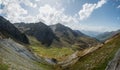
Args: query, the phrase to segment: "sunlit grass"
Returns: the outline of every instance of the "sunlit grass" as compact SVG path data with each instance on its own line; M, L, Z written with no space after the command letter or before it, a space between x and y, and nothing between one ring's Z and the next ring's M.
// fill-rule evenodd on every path
M0 58L0 70L8 70L8 65L7 65L2 62L2 58Z
M106 67L108 63L112 58L113 60L113 58L115 54L118 50L120 47L120 42L119 44L120 40L120 36L116 38L113 39L115 40L113 40L110 42L109 42L103 46L101 46L103 47L99 49L94 52L91 53L83 57L74 65L70 67L70 70L105 70Z
M59 48L51 47L53 48L48 48L37 46L31 46L34 51L35 52L40 56L50 58L54 58L58 59L62 57L64 57L73 53L73 50L69 48Z
M54 70L54 66L46 63L41 63L35 62L35 64L37 64L40 68L42 70Z
M57 48L59 47L46 47L40 44L40 42L38 42L35 38L31 37L30 38L31 42L30 40L31 44L29 47L33 49L32 50L40 56L48 58L54 58L58 60L62 60L63 56L65 58L66 57L74 52L71 48L65 47Z
M0 64L0 70L8 70L8 65L1 63Z

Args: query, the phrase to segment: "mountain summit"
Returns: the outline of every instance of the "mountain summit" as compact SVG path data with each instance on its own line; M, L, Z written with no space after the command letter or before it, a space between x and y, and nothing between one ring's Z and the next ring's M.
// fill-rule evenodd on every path
M79 49L84 49L82 48L90 47L98 43L100 43L95 39L90 37L84 34L78 30L73 30L70 28L59 23L58 24L52 25L50 27L56 35L58 38L59 36L60 41L64 44L68 44L66 45L69 46L74 47L72 46L76 47L75 46L79 47Z

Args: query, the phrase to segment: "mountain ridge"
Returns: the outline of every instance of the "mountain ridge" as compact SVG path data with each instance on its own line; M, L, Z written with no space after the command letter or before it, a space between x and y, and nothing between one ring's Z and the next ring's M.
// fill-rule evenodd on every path
M29 42L27 36L23 33L22 33L12 24L7 20L5 19L1 16L0 17L0 34L1 38L4 37L10 37L19 41L23 43L29 44Z
M105 32L96 36L95 38L103 42L105 42L106 40L110 40L108 39L114 36L119 33L120 33L120 30L116 30L118 31Z
M24 23L18 23L14 24L18 29L28 35L36 37L36 39L40 41L43 45L45 43L48 45L46 46L66 47L76 46L80 49L83 49L94 45L100 42L95 39L86 35L81 32L77 30L73 30L70 28L59 23L57 24L48 26L41 22L38 23L33 23L35 24L31 23L26 23L28 24ZM39 40L39 38L41 39L42 37L42 40ZM49 39L50 37L50 41ZM44 38L44 42L43 40Z
M39 23L28 23L30 24L21 23L23 24L19 23L13 24L17 27L18 27L19 30L21 28L26 31L23 31L25 34L36 37L37 40L41 42L41 43L47 45L45 46L50 46L52 44L53 40L58 40L58 39L54 34L50 28L48 26L41 22L37 22Z

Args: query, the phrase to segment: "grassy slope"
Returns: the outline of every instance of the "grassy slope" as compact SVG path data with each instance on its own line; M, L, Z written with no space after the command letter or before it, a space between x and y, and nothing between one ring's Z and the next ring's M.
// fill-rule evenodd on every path
M8 70L8 66L6 64L0 63L0 70Z
M38 66L42 69L40 70L54 70L54 66L50 65L46 63L41 63L35 62L35 64L40 65Z
M109 42L107 43L99 49L94 52L91 53L83 57L74 65L69 68L69 70L105 70L106 67L108 63L111 59L113 59L114 56L117 51L120 47L120 34L119 36L115 38Z
M1 57L0 58L0 70L8 70L9 66L7 64L3 63L3 61ZM1 35L0 34L0 36L1 36ZM3 36L2 35L2 37L3 37Z
M8 65L4 64L2 60L2 58L0 58L0 70L8 70L9 66L8 68Z
M34 52L38 54L40 56L47 58L54 58L58 60L62 60L63 59L61 58L66 56L66 58L68 54L69 55L73 53L74 52L71 48L63 47L62 48L52 47L48 48L50 47L46 47L40 44L35 38L31 37L29 37L31 45L28 47L31 47L33 51Z

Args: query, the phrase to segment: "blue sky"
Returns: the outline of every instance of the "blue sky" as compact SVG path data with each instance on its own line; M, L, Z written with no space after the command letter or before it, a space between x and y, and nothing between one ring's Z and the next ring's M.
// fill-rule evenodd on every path
M120 0L0 0L0 15L4 17L13 23L20 22L24 22L28 23L33 22L33 23L41 21L48 25L52 25L58 23L60 23L64 25L68 26L73 29L79 30L94 31L98 32L113 31L119 29L120 29Z

